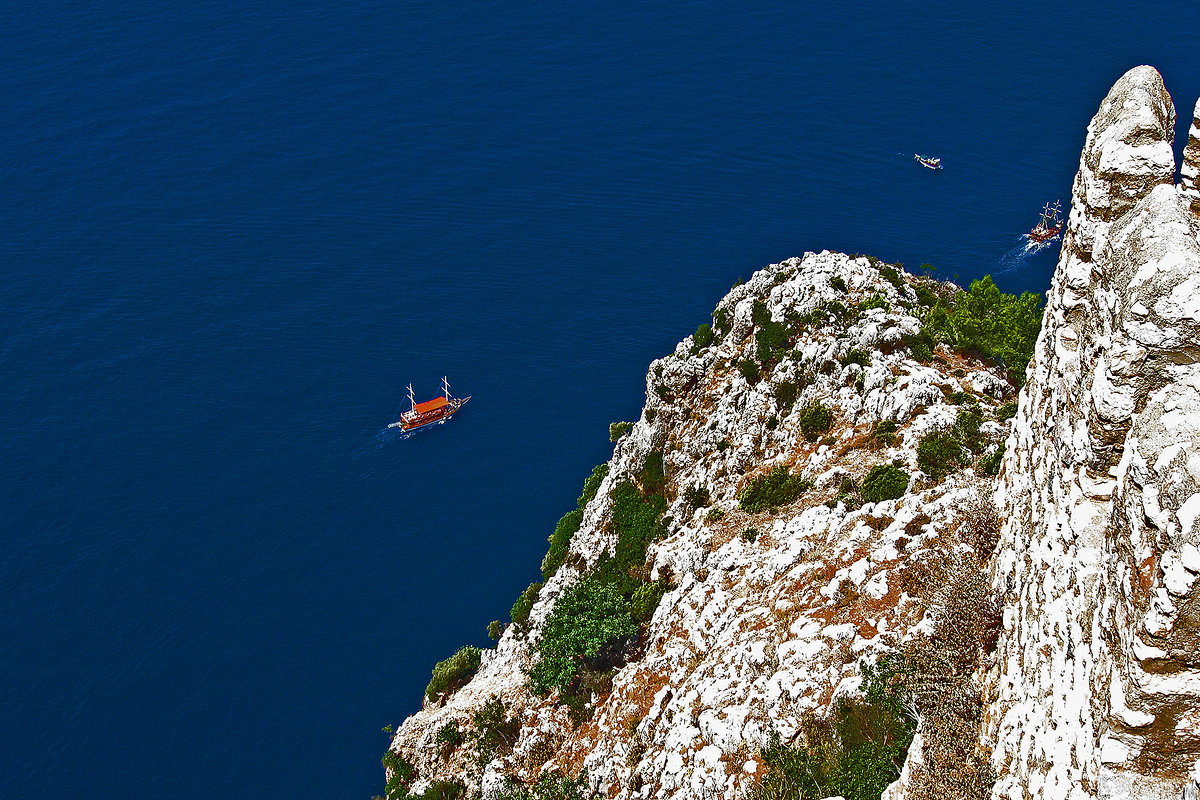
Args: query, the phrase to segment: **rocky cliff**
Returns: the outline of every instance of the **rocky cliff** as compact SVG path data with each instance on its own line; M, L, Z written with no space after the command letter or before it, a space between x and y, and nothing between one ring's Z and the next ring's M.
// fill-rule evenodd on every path
M1016 395L1021 370L929 336L942 308L955 305L956 288L860 257L822 251L766 267L720 301L708 326L649 367L644 414L622 437L559 543L564 549L536 594L528 618L509 626L472 675L442 687L397 731L388 754L392 794L415 793L451 778L490 798L514 793L547 775L586 776L587 789L611 798L696 798L762 795L780 748L812 748L828 719L861 719L871 697L902 696L912 741L889 741L904 770L887 797L1145 797L1196 790L1189 772L1200 753L1200 588L1200 492L1200 269L1200 122L1193 125L1178 188L1172 146L1175 111L1156 71L1140 66L1114 85L1088 130L1063 247L1025 387ZM555 607L617 561L636 599L663 595L603 650L577 656L573 683L535 694L528 678L555 633ZM654 510L654 530L629 557L625 502Z

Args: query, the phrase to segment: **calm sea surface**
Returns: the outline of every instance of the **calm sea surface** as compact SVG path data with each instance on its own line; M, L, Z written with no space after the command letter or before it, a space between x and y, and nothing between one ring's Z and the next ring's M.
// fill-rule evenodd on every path
M432 664L465 643L486 644L485 629L533 578L555 519L571 507L590 466L608 459L607 423L638 415L646 365L703 322L730 284L766 263L824 248L870 253L965 281L991 271L1007 290L1045 290L1055 253L1021 254L1018 241L1047 200L1067 200L1087 122L1114 79L1136 63L1158 65L1186 120L1200 88L1194 41L1200 10L1193 2L1073 4L919 3L782 3L475 2L11 2L0 15L0 530L0 798L356 798L382 791L383 726L415 710ZM402 442L387 433L408 381L431 397L442 374L473 401L452 424ZM913 152L941 155L943 172L920 169Z

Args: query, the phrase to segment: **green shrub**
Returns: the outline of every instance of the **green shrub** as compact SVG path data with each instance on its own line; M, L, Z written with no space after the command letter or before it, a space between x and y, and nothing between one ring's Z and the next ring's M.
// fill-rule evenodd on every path
M843 278L839 276L833 276L830 280L831 287L838 291L844 292L847 290L847 286Z
M713 327L716 333L723 335L729 330L730 326L729 313L727 309L723 308L719 308L715 310L713 317L714 323Z
M487 631L489 637L493 640L497 641L502 637L504 629L504 624L499 620L494 620L489 623Z
M921 438L917 448L917 462L920 469L936 480L940 480L963 463L962 444L952 432L934 429Z
M753 527L746 527L739 536L741 540L748 543L754 543L759 535L759 531Z
M693 354L697 353L712 344L715 337L711 326L707 323L701 323L698 327L693 335L693 343L692 350Z
M643 466L638 474L638 480L645 492L652 493L660 493L665 485L664 454L662 450L653 450L647 454L643 462Z
M773 393L776 401L782 410L790 409L794 404L797 398L799 390L799 385L795 382L782 382L776 386Z
M898 270L891 266L883 265L879 270L881 276L899 290L903 293L905 283Z
M964 391L954 391L947 395L948 402L955 405L966 405L977 404L978 402L974 395Z
M1007 401L998 408L995 413L997 421L1003 422L1016 416L1017 410L1017 404L1013 401Z
M984 475L994 476L998 475L1003 459L1005 452L1005 445L1002 443L981 459L980 464L980 470Z
M465 739L464 735L460 729L457 720L453 720L440 727L435 737L435 743L442 745L447 749L452 750L462 744Z
M864 479L860 492L861 497L864 502L874 503L899 498L903 496L907 490L910 475L895 465L875 465Z
M881 444L889 447L895 444L897 437L897 424L891 420L880 420L874 424L871 435L873 439L877 441Z
M602 648L614 640L632 634L636 629L629 602L613 584L589 577L565 592L558 600L544 627L542 637L537 646L538 660L528 672L531 689L540 695L554 689L565 693L585 660L597 656Z
M853 348L849 350L839 359L842 366L846 366L850 364L858 364L865 368L870 366L872 362L871 355L864 350L857 348Z
M841 698L829 718L820 718L810 714L801 723L801 735L795 745L785 745L776 733L760 754L767 771L760 783L749 792L750 800L812 800L838 794L849 800L878 800L884 789L898 777L916 727L904 709L904 695L895 687L893 674L886 662L879 669L862 665L864 696L860 699Z
M631 617L638 622L646 622L651 618L659 603L669 587L666 581L661 580L655 582L642 584L634 591L631 602Z
M606 463L595 466L585 482L581 496L578 498L577 503L578 508L583 509L595 496L603 480L608 475L609 465Z
M982 423L982 417L978 410L978 406L970 406L959 411L956 418L955 428L963 445L973 452L978 451L982 444L982 438L980 432L980 427Z
M548 581L551 576L555 574L566 558L573 535L578 531L582 521L583 512L580 508L566 514L559 520L553 533L548 539L550 546L541 563L541 570L544 581Z
M812 486L811 482L790 473L786 466L780 465L770 472L752 479L738 495L739 505L741 509L751 513L755 513L789 504L797 499Z
M937 304L938 300L938 295L926 286L918 285L915 288L918 301L922 306L931 307Z
M551 770L540 775L535 783L527 785L510 778L500 792L495 800L583 800L594 797L588 790L586 771L581 772L580 776L573 780L567 778L556 770Z
M857 305L857 311L860 313L869 309L878 308L884 309L885 311L890 310L890 305L885 297L880 293L876 293Z
M694 509L708 506L711 502L710 492L707 488L698 484L694 484L686 489L684 493L684 499L687 504Z
M909 349L914 359L921 363L926 363L932 359L933 349L935 342L932 336L923 329L921 332L915 335L906 334L901 338L902 345Z
M619 421L610 424L609 428L610 438L610 442L614 443L618 441L632 429L635 424L631 422Z
M436 779L431 782L422 794L409 796L406 800L464 800L467 796L467 788L461 781Z
M477 764L482 767L499 755L510 753L520 734L520 719L516 717L508 717L505 705L498 696L493 696L481 707L472 713L473 732L472 737L477 753Z
M790 342L792 333L786 325L773 321L769 312L762 300L755 299L752 311L752 321L755 326L756 354L757 361L764 366L774 363L778 358L781 351L786 349Z
M749 384L754 385L760 380L760 371L759 364L755 361L751 359L742 359L737 362L737 368L742 375Z
M522 593L515 602L510 611L510 617L513 623L522 627L526 626L532 608L537 598L543 583L531 583Z
M707 513L705 517L707 521L712 522L718 521L725 516L725 512L719 508L711 508Z
M464 684L474 675L480 664L481 652L478 647L464 646L449 658L436 664L432 671L432 676L425 693L429 701L435 702L440 698L451 693Z
M666 504L660 496L654 495L643 499L631 483L623 480L613 491L612 531L617 535L617 541L612 555L605 554L597 565L596 572L601 579L617 584L622 594L631 594L642 577L637 573L645 568L646 553L650 544L666 533L660 518Z
M1026 292L1019 296L1002 293L988 275L981 280L973 281L967 291L959 291L949 305L940 301L926 314L924 329L933 339L945 342L960 350L999 360L1008 368L1010 379L1022 385L1041 322L1041 295Z
M382 765L393 774L386 779L385 794L387 800L403 800L406 796L406 790L417 776L417 771L415 766L394 752L390 750L382 757Z
M821 403L814 403L803 408L800 413L800 427L805 438L811 442L816 441L822 433L827 432L832 427L833 417L832 411Z

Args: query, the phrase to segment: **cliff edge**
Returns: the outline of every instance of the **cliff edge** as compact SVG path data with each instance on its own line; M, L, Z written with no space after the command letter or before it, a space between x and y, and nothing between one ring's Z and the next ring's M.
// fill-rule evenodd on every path
M1042 314L1035 297L1003 297L988 280L966 291L862 256L814 252L762 269L719 301L711 321L649 368L642 417L614 429L615 449L551 537L543 578L521 597L494 650L462 652L438 667L423 708L399 726L386 757L389 796L678 798L826 796L908 798L1147 798L1200 792L1200 365L1200 103L1175 186L1174 107L1156 70L1138 66L1117 81L1089 126L1057 270Z

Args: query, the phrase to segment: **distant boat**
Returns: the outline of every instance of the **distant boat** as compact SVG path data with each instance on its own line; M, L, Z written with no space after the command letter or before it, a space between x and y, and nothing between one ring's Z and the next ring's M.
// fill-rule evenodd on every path
M938 170L942 169L940 157L924 156L918 154L914 154L915 159L923 166L932 170Z
M1049 203L1045 205L1042 216L1039 222L1029 233L1030 240L1035 243L1042 243L1054 238L1063 230L1063 221L1061 217L1060 200L1056 202L1052 208Z
M451 395L447 378L443 377L442 383L443 395L422 403L416 403L411 383L407 388L408 396L411 406L410 410L402 413L399 420L388 425L389 428L399 428L404 432L410 432L424 427L446 423L471 397L456 398Z

